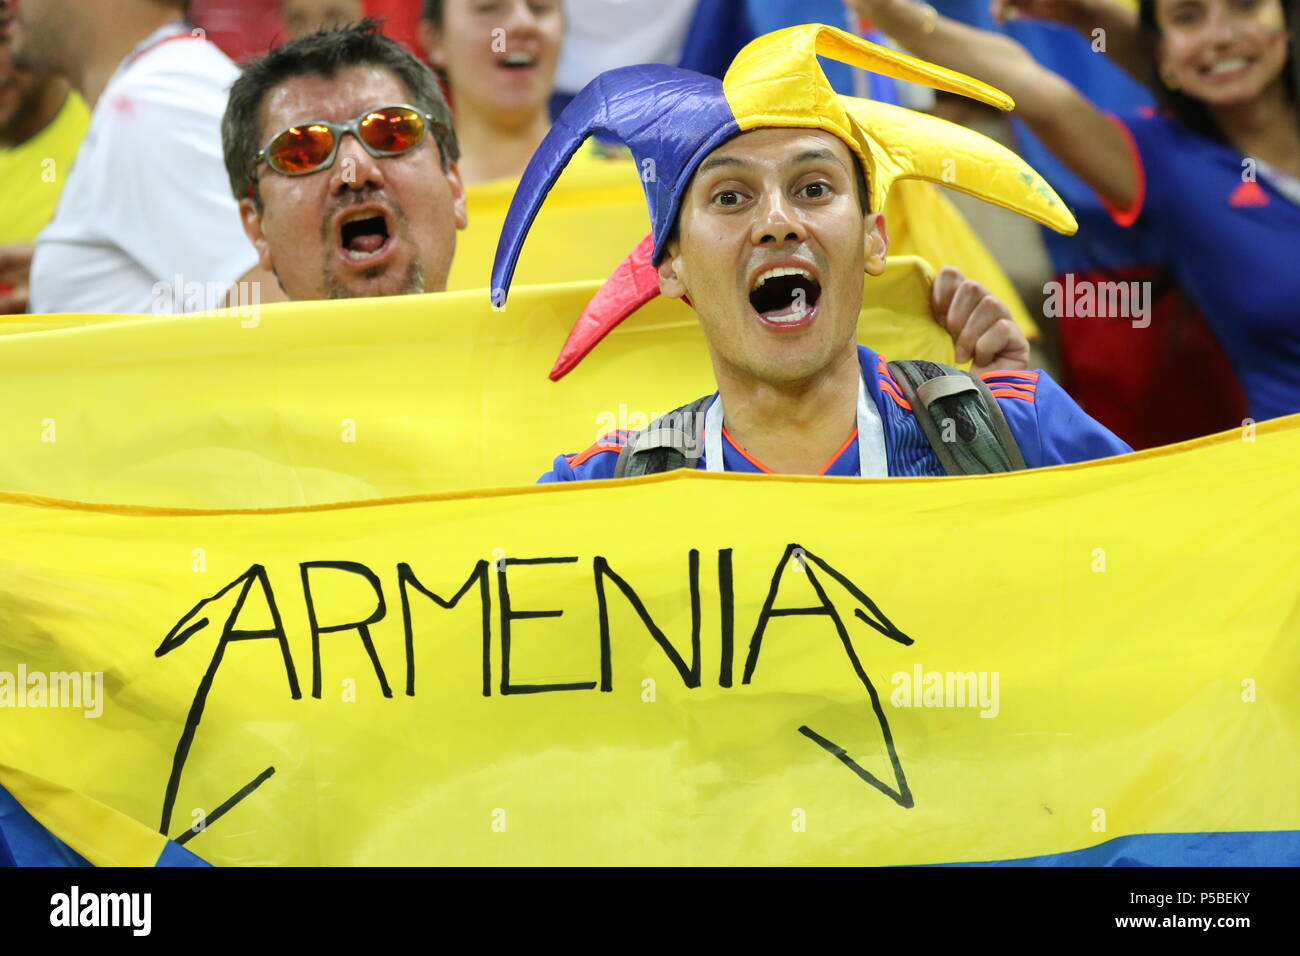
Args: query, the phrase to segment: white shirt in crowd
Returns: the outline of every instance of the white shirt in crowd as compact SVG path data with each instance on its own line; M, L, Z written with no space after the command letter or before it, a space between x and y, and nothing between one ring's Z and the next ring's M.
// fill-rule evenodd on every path
M608 70L633 64L652 63L677 64L681 59L687 32L694 15L698 0L658 0L651 15L647 15L645 0L567 0L565 7L565 34L556 76L557 90L575 94L596 76Z
M223 163L220 123L238 69L218 47L175 22L148 36L119 66L93 110L89 129L73 164L52 221L39 235L30 276L30 311L34 313L77 312L146 313L191 311L220 306L227 289L257 264L257 255L243 232Z

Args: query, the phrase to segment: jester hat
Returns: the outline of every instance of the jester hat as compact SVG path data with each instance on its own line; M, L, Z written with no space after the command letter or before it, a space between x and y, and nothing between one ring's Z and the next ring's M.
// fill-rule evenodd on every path
M558 117L527 166L508 210L497 248L491 283L494 304L503 307L523 242L549 190L586 138L600 131L622 139L634 156L649 207L653 232L619 268L576 325L551 376L555 380L574 366L612 327L659 291L650 271L662 257L683 196L697 167L714 149L743 132L764 127L822 129L843 140L864 166L871 210L882 210L893 181L909 177L941 184L1011 210L1068 235L1078 226L1056 193L1016 154L978 133L917 111L835 93L816 58L820 55L889 76L966 96L1007 111L1015 105L1009 96L977 80L819 23L786 28L755 39L739 52L722 80L658 63L613 69L594 78Z

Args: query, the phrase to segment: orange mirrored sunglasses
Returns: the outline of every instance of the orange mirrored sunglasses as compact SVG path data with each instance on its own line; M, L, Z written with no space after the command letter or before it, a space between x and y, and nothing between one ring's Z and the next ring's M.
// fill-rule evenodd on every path
M318 121L291 127L274 136L253 158L253 168L263 161L279 173L289 176L305 175L328 168L334 164L344 133L351 133L372 157L397 156L414 148L422 142L430 126L440 125L430 116L408 105L393 105L370 110L351 120L341 123Z

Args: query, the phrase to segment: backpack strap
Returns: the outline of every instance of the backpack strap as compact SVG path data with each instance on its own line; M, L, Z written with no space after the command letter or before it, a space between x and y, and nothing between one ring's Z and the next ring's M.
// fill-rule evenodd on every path
M933 450L947 475L984 474L1026 469L1026 463L998 402L979 376L946 365L925 361L910 360L889 362L888 369L900 386Z
M681 468L695 469L704 451L704 426L707 406L714 396L710 394L661 416L653 421L644 429L633 434L624 445L618 456L614 473L615 478L654 474Z

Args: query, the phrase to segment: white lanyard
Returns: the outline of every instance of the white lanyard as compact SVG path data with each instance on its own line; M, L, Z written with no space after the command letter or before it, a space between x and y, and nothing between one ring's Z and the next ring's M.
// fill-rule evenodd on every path
M867 393L864 381L860 376L857 407L857 436L859 448L859 474L863 477L888 477L888 466L882 422L878 409ZM705 422L705 448L706 470L716 472L724 472L723 434L723 404L720 393L707 410Z

